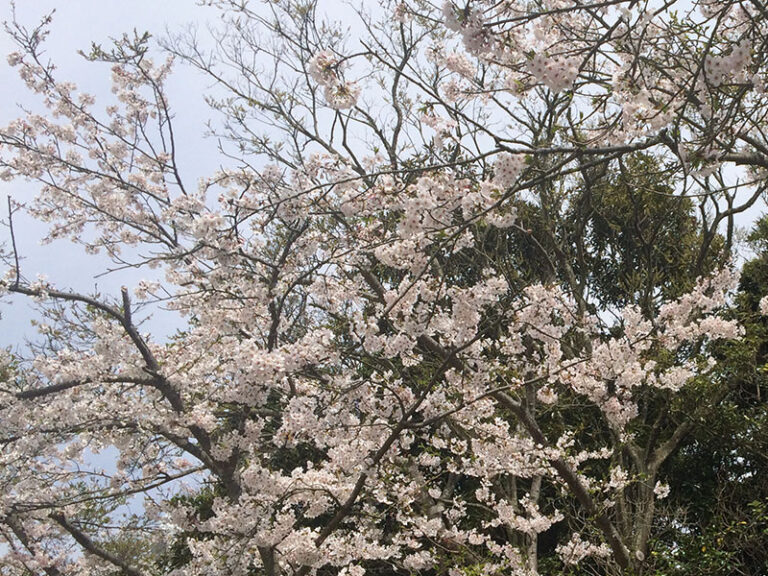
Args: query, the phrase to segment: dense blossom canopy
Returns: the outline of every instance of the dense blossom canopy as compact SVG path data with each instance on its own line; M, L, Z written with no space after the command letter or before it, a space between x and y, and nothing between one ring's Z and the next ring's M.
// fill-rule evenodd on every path
M138 270L160 269L113 298L79 294L29 274L10 245L2 291L31 298L46 311L39 346L4 358L0 408L0 575L191 575L537 574L541 553L560 567L585 565L600 573L641 573L652 561L649 547L657 508L671 494L662 468L700 419L730 393L716 350L744 333L729 307L739 275L725 264L734 244L734 216L755 204L765 191L768 27L761 2L513 1L385 2L371 14L361 9L350 32L319 15L312 1L278 0L267 3L214 0L203 3L222 14L217 49L208 54L186 35L166 41L167 59L156 57L146 37L124 38L111 49L95 47L89 58L111 63L114 99L104 104L62 80L42 52L48 23L34 30L10 26L19 48L8 59L47 109L0 128L0 173L5 180L26 179L39 184L36 198L15 198L13 207L50 224L48 240L66 238ZM628 231L594 222L571 234L560 224L600 196L610 202L610 190L646 193L645 187L682 208L697 205L700 218L683 212L676 247L686 257L684 291L660 272L635 286L629 270L608 291L597 267L621 258L603 237ZM222 169L196 185L185 180L165 83L174 59L196 66L217 81L214 128L221 141ZM143 332L139 319L165 309L183 316L186 327L166 341ZM635 260L649 272L655 241L651 236ZM677 399L694 393L706 399L682 412ZM632 176L628 184L606 183L610 172ZM533 251L521 259L513 252L517 244ZM766 296L755 315L768 313Z

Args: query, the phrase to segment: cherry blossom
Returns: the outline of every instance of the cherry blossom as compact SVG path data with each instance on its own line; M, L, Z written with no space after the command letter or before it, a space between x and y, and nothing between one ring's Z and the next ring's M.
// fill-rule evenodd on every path
M708 24L683 28L669 11L555 2L534 5L476 0L465 4L387 3L383 18L361 12L352 33L293 0L273 1L274 23L241 2L213 0L230 39L213 58L169 40L172 57L158 58L147 37L124 37L110 51L96 48L89 58L110 64L113 98L104 104L65 81L41 54L48 23L35 30L9 26L18 48L8 59L46 113L29 113L0 129L0 176L34 182L38 192L9 205L48 224L47 240L68 239L144 276L115 294L82 294L33 275L12 243L1 285L4 298L27 298L41 309L40 345L2 354L0 399L1 563L8 574L164 573L180 576L251 574L364 576L386 566L400 572L537 574L539 538L557 532L552 560L567 565L589 562L606 572L640 571L647 561L656 503L672 494L662 468L703 413L673 413L675 401L711 377L713 406L728 394L714 351L744 333L730 311L739 271L691 264L701 277L685 294L670 296L655 286L648 304L631 294L619 305L594 298L591 272L575 269L570 232L544 220L580 208L578 191L643 154L659 158L675 195L701 199L702 237L713 239L764 194L765 144L754 123L765 104L760 82L766 71L758 53L765 22L751 8L722 12L718 3L699 3L688 14ZM214 103L223 120L213 125L222 147L221 169L191 185L181 169L167 79L176 60L191 62L231 92ZM510 264L514 235L523 237L548 271L533 282ZM166 340L145 331L143 320L166 313L180 316L184 326ZM726 166L750 176L731 189L713 188ZM251 67L268 45L276 73ZM119 554L121 538L145 543L135 555ZM540 213L545 236L525 224L529 212ZM109 470L93 454L113 458ZM758 309L768 315L768 296Z

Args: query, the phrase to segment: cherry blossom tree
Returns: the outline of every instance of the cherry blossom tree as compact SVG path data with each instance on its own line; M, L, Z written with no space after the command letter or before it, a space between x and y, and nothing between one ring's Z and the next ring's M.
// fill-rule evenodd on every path
M309 1L279 0L268 3L215 0L203 3L221 15L215 51L204 50L191 33L167 40L159 58L146 36L125 37L110 48L95 46L88 58L111 65L114 99L105 106L59 77L43 50L47 27L8 26L19 48L8 59L49 112L22 117L0 130L1 177L37 182L38 195L9 203L6 292L42 307L41 340L26 353L5 353L0 403L2 575L188 575L537 574L547 538L547 562L608 574L638 574L652 571L651 538L659 504L669 493L662 467L733 389L716 352L743 333L728 306L739 275L725 263L736 244L735 217L761 200L768 157L765 120L766 7L760 2L485 2L433 4L417 0L346 11L355 23L348 30ZM47 240L67 238L124 266L162 271L110 297L77 293L29 275L16 248L13 214L20 209L50 225ZM175 61L195 66L215 81L213 133L219 138L222 169L195 184L184 176L166 81ZM685 281L677 282L656 262L650 217L680 205L679 230L685 230ZM185 328L166 341L145 332L139 319L164 308L184 317ZM618 293L607 290L603 263L622 254ZM615 249L613 234L633 234L635 251ZM600 214L609 201L633 217ZM641 282L629 278L633 266L642 266ZM534 262L514 257L523 245ZM92 455L114 454L110 467Z

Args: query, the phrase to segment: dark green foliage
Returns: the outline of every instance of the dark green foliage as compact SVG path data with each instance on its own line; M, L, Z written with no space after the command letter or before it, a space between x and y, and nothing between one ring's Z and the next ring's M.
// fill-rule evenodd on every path
M711 245L707 245L691 199L678 196L653 157L639 154L625 159L616 170L578 197L572 212L575 219L587 217L585 258L577 264L584 266L583 274L589 274L593 292L606 305L622 305L635 302L649 315L656 303L675 298L690 290L696 278L713 270L717 264L723 263L722 239L718 237Z
M762 218L749 237L756 256L744 265L734 312L744 327L746 336L740 341L721 346L716 352L721 366L717 375L729 389L728 397L710 412L710 417L699 423L686 446L667 464L666 470L672 489L670 502L660 518L659 535L655 545L659 574L723 575L740 574L755 576L764 575L768 562L768 318L759 314L758 303L768 292L768 219Z
M768 559L768 320L757 312L759 299L768 293L768 219L762 219L749 239L757 255L745 264L734 312L746 330L744 341L726 343L704 350L693 347L683 353L696 361L712 354L720 364L714 373L689 384L679 395L651 389L640 403L640 416L633 430L638 446L650 446L669 437L679 424L696 415L696 424L679 451L667 461L658 477L671 485L671 497L658 501L648 556L641 574L688 575L764 574ZM474 286L490 263L504 273L513 291L536 282L560 284L589 310L609 318L609 311L630 304L638 305L646 316L652 317L658 306L689 291L698 278L725 263L731 256L725 239L702 226L694 200L679 197L655 157L636 153L596 174L585 174L559 189L552 186L536 195L517 199L518 225L505 230L482 225L473 226L474 245L452 253L435 253L434 260L454 285ZM537 421L550 439L570 429L582 450L611 443L601 413L576 395L562 395L558 405L537 405ZM593 560L565 568L555 553L556 546L567 540L581 513L577 502L550 485L543 485L540 503L554 503L569 516L538 537L537 544L540 574L601 574ZM268 465L287 471L324 456L301 446L275 450ZM460 564L467 575L480 560L444 541L445 554L433 571L437 576ZM179 536L159 565L165 570L182 565L190 558L185 539L206 537L198 533ZM183 503L199 510L201 519L209 514L216 489L210 488ZM398 285L404 273L372 263L374 275L388 285ZM475 480L457 473L453 490L472 494L477 487ZM597 460L584 463L584 471L605 474L609 466L627 463ZM381 576L395 575L393 565L381 562L365 565L369 573ZM375 510L385 535L395 518L392 510ZM274 398L269 407L277 415L265 435L269 436L280 425L280 399ZM342 346L348 338L349 326L332 326ZM659 366L671 361L666 350L652 351ZM426 382L431 371L425 367L424 375L411 368L414 381ZM429 446L414 443L411 455L414 459ZM307 526L320 525L326 518L307 520ZM472 521L482 522L483 510L476 510ZM368 367L360 365L361 378L368 376ZM531 488L519 480L520 494ZM635 495L631 486L626 493L629 503ZM506 308L502 301L493 314ZM511 536L499 533L499 542Z

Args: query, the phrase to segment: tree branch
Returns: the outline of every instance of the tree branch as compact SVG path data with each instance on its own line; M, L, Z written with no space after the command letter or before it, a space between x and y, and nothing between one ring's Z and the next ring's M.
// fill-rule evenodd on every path
M58 512L50 513L50 518L60 525L63 529L69 533L76 542L82 546L84 550L118 567L128 576L142 576L141 572L120 558L104 549L95 542L66 518L63 513Z

